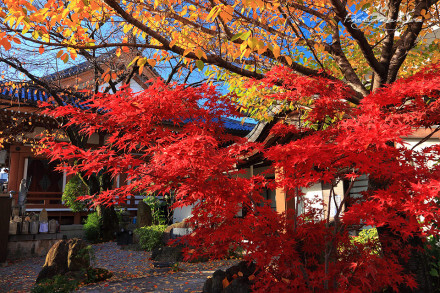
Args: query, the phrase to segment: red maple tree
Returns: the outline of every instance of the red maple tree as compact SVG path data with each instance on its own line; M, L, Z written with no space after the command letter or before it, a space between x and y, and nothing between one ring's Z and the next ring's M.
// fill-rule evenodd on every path
M365 97L359 106L353 107L347 100L352 93L343 83L325 79L300 76L283 67L274 68L263 80L252 82L252 86L270 88L276 85L280 90L268 97L278 101L296 113L301 113L302 124L290 124L278 117L271 135L291 137L282 143L271 145L249 141L226 133L220 117L239 115L229 96L221 96L215 88L206 85L196 88L186 88L182 85L169 86L158 80L143 92L134 95L128 88L114 95L98 95L87 101L87 112L69 105L48 110L54 117L68 117L71 124L79 124L84 133L102 132L108 135L105 146L95 149L80 149L67 142L57 142L47 138L42 152L56 160L75 163L65 167L70 173L83 172L89 174L104 171L114 176L126 173L131 184L85 197L97 204L116 204L125 201L127 197L141 192L163 194L175 191L176 207L194 205L191 222L195 230L187 239L190 255L206 254L212 257L222 257L239 246L246 252L244 258L255 261L259 270L255 277L255 290L265 292L375 292L388 287L396 289L417 287L415 275L401 264L411 260L419 246L415 245L415 240L438 234L440 173L439 167L440 144L418 150L408 148L402 138L410 135L418 128L431 128L440 124L440 66L436 65L406 79L402 79ZM352 182L362 174L369 174L371 187L358 198L349 198L350 185L332 220L316 203L305 201L300 189L321 182L334 186L343 179ZM294 210L278 213L270 208L261 194L264 188L282 188L287 192L287 200L304 200L305 212L300 214ZM267 173L280 174L275 181L261 174L245 178L237 167L256 152L273 163ZM375 226L380 232L379 238L363 242L354 242L349 233L365 225ZM246 210L245 217L236 217L241 209ZM307 109L302 107L307 96Z

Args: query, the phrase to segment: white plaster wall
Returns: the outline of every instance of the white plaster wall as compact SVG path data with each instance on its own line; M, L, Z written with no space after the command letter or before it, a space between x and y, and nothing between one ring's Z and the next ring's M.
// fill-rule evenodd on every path
M435 145L440 143L440 140L435 138L433 139L431 138L416 147L415 146L415 150L419 151L423 149L424 148ZM408 144L404 145L409 149L410 149L418 143L422 138L403 138L404 142Z
M436 138L431 138L424 142L414 148L414 150L419 151L423 150L423 149L440 143L440 140ZM419 141L423 138L407 138L403 139L406 144L405 147L407 147L409 149L413 148L415 145L419 143ZM429 165L430 165L431 168L433 164L438 163L435 161L431 161ZM438 158L439 159L440 161L440 158Z
M323 209L323 205L321 199L322 201L323 197L322 185L319 181L319 183L317 183L308 188L303 188L302 191L305 195L304 196L305 199L311 200L315 200L316 198L320 200L319 202L316 202L312 204L312 208Z
M173 223L177 223L182 221L186 218L190 216L191 216L193 206L191 205L192 206L187 206L174 209L173 216Z

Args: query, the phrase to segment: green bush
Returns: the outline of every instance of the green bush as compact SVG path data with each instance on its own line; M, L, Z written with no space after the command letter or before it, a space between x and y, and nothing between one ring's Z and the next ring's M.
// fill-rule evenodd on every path
M369 229L364 229L360 231L358 237L357 235L357 240L362 243L365 243L370 240L374 239L378 239L378 232L376 228L371 228Z
M85 273L85 279L83 282L86 284L96 283L102 281L103 281L113 276L113 274L109 271L105 269L101 268L88 268Z
M135 229L134 233L139 237L139 244L141 248L145 250L150 251L161 246L162 246L162 241L163 233L167 226L165 225L155 225L153 226L143 227Z
M166 220L166 218L163 214L163 210L162 209L166 206L166 202L162 201L155 196L147 196L143 201L151 208L152 216L152 220L153 224L157 225L161 225L165 224Z
M86 185L82 181L78 175L75 175L68 181L65 187L62 197L63 202L70 208L75 212L79 212L82 211L87 210L87 202L77 200L78 197L86 195L88 191Z
M89 268L81 271L77 273L65 275L57 275L52 278L43 280L37 284L31 289L31 293L64 293L73 292L77 289L82 285L96 283L110 278L113 274L109 271L105 269L99 268Z
M62 275L57 275L52 278L43 280L37 284L31 289L31 293L66 293L75 291L79 285L79 281L69 277Z
M351 238L351 242L352 244L351 249L355 249L356 247L355 243L356 244L360 244L365 245L365 249L366 249L372 254L380 254L381 252L381 247L378 235L378 232L376 228L371 228L369 229L362 229L359 233L359 235ZM350 249L349 247L340 247L341 251L348 249Z
M435 289L434 293L435 292L440 292L440 242L438 237L429 236L426 243L425 248L425 252L428 258L429 264L428 268L432 284Z
M101 237L100 236L101 218L96 211L88 215L83 227L85 234L86 239L93 243L94 243L98 242Z

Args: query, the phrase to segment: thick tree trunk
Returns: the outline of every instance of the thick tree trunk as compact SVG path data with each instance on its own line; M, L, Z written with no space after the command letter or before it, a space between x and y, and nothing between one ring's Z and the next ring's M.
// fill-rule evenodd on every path
M118 218L113 206L98 205L96 210L101 219L100 234L100 238L104 241L108 241L113 240L117 231L119 227L119 223ZM97 194L103 191L110 189L112 186L111 178L108 174L104 173L105 174L100 174L90 177L87 181L88 186L89 190L89 194Z
M97 208L98 215L101 217L101 222L100 233L103 241L109 241L114 239L115 238L115 234L118 230L118 218L113 206L109 207L107 206L99 205Z
M101 232L103 240L105 241L114 240L115 234L119 228L119 223L117 215L113 206L106 206L100 205L97 210L102 222L101 228ZM99 184L100 188L100 192L107 190L112 188L112 183L110 175L106 173L98 175Z

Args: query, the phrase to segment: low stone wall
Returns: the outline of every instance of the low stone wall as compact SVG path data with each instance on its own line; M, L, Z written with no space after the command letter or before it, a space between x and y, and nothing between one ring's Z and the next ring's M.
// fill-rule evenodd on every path
M78 224L74 224L72 225L61 225L60 228L60 233L64 235L68 239L77 238L81 239L85 239L85 234L83 229L83 225Z
M29 257L45 256L54 243L61 239L68 239L77 238L84 239L84 234L83 225L60 225L60 233L52 234L48 233L44 234L27 234L9 235L7 246L7 250L6 259L11 260Z
M45 256L54 243L63 238L63 235L59 233L55 234L48 234L26 235L10 235L7 248L7 259L11 260L15 259L19 259L28 257Z

